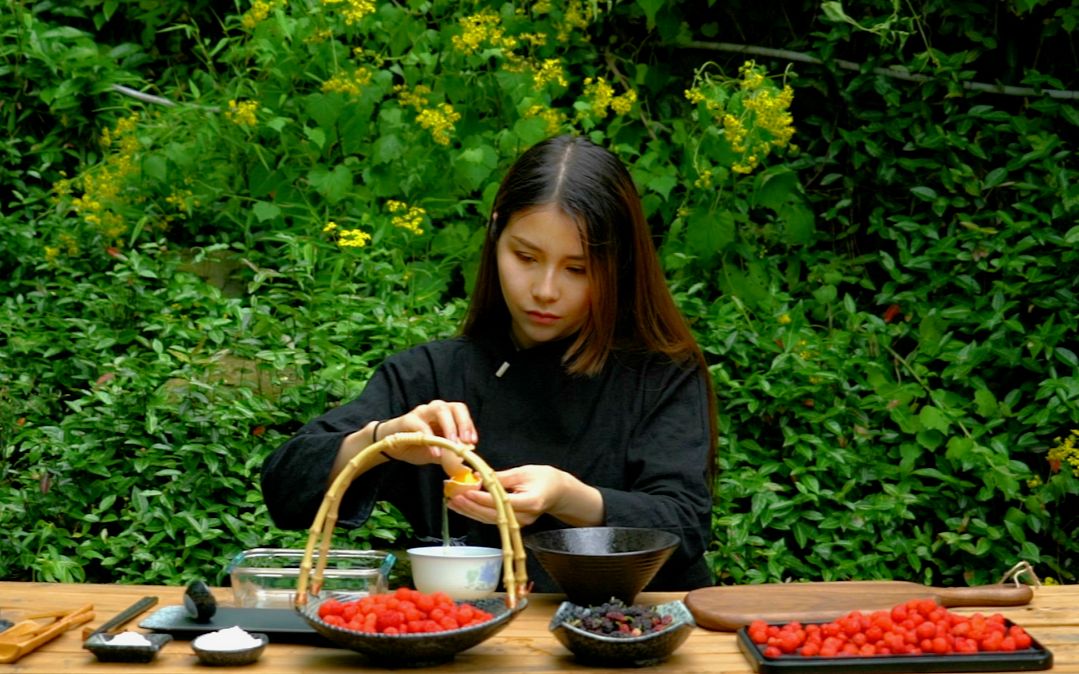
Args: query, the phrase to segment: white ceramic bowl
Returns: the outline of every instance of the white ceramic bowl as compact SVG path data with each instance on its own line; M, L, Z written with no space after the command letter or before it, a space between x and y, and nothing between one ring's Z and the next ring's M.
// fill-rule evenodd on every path
M417 590L429 594L440 590L456 600L482 599L489 596L495 591L501 574L503 553L501 549L475 546L427 546L408 549L408 553L411 565L413 582Z

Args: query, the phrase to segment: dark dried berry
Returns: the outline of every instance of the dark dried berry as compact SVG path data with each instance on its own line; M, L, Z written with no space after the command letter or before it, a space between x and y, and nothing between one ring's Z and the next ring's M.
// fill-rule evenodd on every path
M652 607L638 604L628 605L617 599L613 598L609 601L598 606L576 607L568 623L586 631L601 635L624 638L640 636L662 630L672 623L672 617L661 615Z

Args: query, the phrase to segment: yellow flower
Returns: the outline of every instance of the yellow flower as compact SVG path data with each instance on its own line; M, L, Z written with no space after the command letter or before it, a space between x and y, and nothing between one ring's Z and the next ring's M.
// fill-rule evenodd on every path
M444 145L450 145L450 135L454 130L454 124L461 119L460 114L454 111L452 105L443 102L439 107L422 109L417 117L417 122L421 127L430 131L435 142Z
M403 202L396 200L388 200L386 203L387 208L390 212L395 214L391 220L393 225L411 231L414 235L419 235L423 233L422 225L426 215L426 210L421 207L411 206Z
M358 248L366 246L371 239L371 235L359 229L344 229L339 232L338 243L339 247L353 247Z
M250 30L266 19L274 4L265 0L254 0L250 9L242 16L241 23L245 29Z
M545 122L548 135L555 135L560 131L567 120L566 115L559 110L546 107L545 105L536 104L527 109L524 114L524 118L533 118L537 117L542 118Z
M461 18L458 22L462 29L462 34L452 36L452 43L455 49L465 55L473 54L480 50L484 45L510 50L517 46L517 41L514 37L506 35L499 16L495 11L489 8L484 8L479 13Z
M325 234L331 232L339 226L334 222L329 220L322 230Z
M699 88L693 87L684 91L684 94L687 100L691 103L695 105L703 102L706 98L703 92Z
M1059 470L1066 464L1071 467L1072 474L1079 478L1079 447L1076 446L1076 442L1079 437L1079 430L1072 430L1068 436L1064 438L1054 438L1057 445L1049 450L1047 457L1051 467L1054 471Z
M581 0L570 0L565 6L562 22L558 26L558 30L557 39L561 42L565 42L576 31L582 32L588 27L592 14L591 9L584 4Z
M411 107L418 111L424 108L428 103L431 89L425 85L420 84L415 86L411 91L403 85L395 85L394 90L397 94L399 102L405 106Z
M789 314L785 313L778 317L778 322L782 325L786 325L791 324L792 320Z
M549 83L554 82L564 87L568 85L561 62L557 59L547 59L539 65L533 76L535 86L538 90Z
M630 112L637 100L637 94L633 89L628 91L612 99L610 106L613 111L618 115L624 115Z
M234 123L241 126L256 126L258 122L257 119L257 112L259 108L259 104L255 101L242 101L230 100L225 114L228 119Z
M136 112L127 117L120 119L113 128L106 129L101 136L101 144L107 151L102 162L76 178L62 188L73 192L75 188L81 188L82 194L71 200L70 206L83 220L108 238L115 238L124 233L126 219L117 210L124 205L123 193L128 178L139 172L139 156L140 144L136 134L140 118Z
M373 75L370 69L361 66L350 72L337 72L328 80L324 82L321 88L323 92L330 93L344 93L352 95L359 95L363 87L371 82Z
M346 25L353 25L357 23L365 17L375 11L375 6L373 0L322 0L323 4L327 6L341 6L340 11L345 20Z
M614 97L614 91L610 84L603 78L586 78L584 82L584 94L589 99L588 103L592 112L597 119L601 119L605 117Z

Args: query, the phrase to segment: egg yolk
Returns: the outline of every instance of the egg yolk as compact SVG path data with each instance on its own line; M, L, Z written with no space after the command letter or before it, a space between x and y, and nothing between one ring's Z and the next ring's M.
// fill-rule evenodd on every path
M458 493L462 492L464 487L470 487L479 483L482 481L470 470L466 469L454 475L449 479L444 481L444 494L447 498L451 498Z

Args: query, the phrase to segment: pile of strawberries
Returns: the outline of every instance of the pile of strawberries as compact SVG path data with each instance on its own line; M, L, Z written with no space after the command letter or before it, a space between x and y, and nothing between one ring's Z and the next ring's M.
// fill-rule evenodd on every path
M888 610L865 613L854 611L829 623L769 625L763 621L755 621L746 628L749 638L762 649L765 657L773 658L788 655L831 657L849 656L898 655L1004 652L1024 650L1031 647L1032 639L1021 626L1008 624L1000 613L987 616L977 613L968 616L951 612L930 599L907 601Z
M453 630L486 622L492 618L492 614L468 603L457 603L445 593L437 592L426 594L410 588L402 587L390 593L376 594L350 601L328 599L319 606L318 613L323 622L340 628L367 633L395 634L428 633Z

